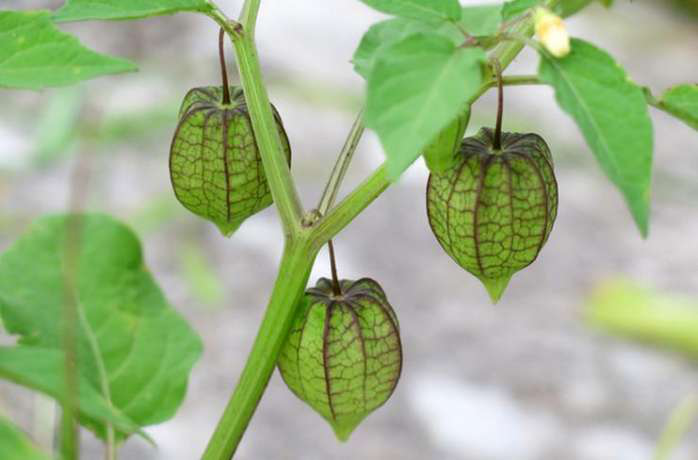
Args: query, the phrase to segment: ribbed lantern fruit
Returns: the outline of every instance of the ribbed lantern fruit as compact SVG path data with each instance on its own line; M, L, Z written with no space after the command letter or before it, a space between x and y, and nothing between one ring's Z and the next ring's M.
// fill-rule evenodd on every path
M237 87L230 87L227 99L222 87L201 87L190 90L184 100L180 110L179 122L171 145L170 160L171 181L177 198L188 210L215 223L224 235L230 236L245 219L270 205L272 200L242 89ZM282 144L290 165L291 152L287 136L278 112L272 107Z
M373 280L366 278L355 281L343 280L336 285L329 279L321 278L315 288L307 289L300 311L280 355L278 366L284 380L292 391L328 421L339 439L345 441L363 419L388 400L396 386L401 372L402 356L398 320L381 287Z
M495 144L496 132L484 127L477 135L463 140L454 166L442 173L431 173L427 187L427 209L432 231L443 248L457 263L482 281L494 302L498 301L513 274L532 263L537 257L552 229L557 213L558 197L551 153L545 141L536 134L502 133L499 149Z

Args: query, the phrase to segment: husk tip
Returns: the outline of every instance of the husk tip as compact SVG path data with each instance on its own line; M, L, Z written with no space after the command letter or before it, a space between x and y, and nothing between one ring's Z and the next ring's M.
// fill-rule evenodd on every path
M216 223L216 225L223 236L229 239L233 234L240 226L241 222L223 222L221 223Z
M485 287L493 303L493 304L497 304L501 298L509 283L512 275L509 275L504 277L496 279L492 279L482 278L481 281Z
M361 422L364 417L359 418L354 418L350 420L336 421L336 420L329 422L337 438L341 442L347 442L351 435Z

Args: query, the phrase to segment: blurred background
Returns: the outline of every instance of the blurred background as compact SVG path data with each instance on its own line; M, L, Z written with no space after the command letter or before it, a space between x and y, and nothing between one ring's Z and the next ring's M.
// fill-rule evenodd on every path
M698 139L694 130L654 110L656 142L652 226L649 239L641 240L619 194L602 174L575 125L554 103L552 89L541 87L507 89L505 129L537 132L546 138L554 153L560 190L560 214L549 241L536 263L514 277L500 304L492 306L482 285L452 262L431 235L425 212L426 169L421 160L335 240L341 277L371 276L381 282L400 318L405 358L403 377L392 399L359 427L347 444L338 444L326 423L290 393L276 373L235 458L253 460L650 460L671 413L684 401L678 419L696 409L686 398L698 394ZM62 24L94 49L137 61L141 72L96 80L78 87L37 92L0 91L0 250L6 248L38 214L66 211L76 162L87 163L91 178L84 197L86 209L111 213L130 223L143 240L147 263L175 308L190 320L205 342L205 353L192 375L186 401L173 421L147 429L159 446L155 449L138 439L129 440L120 455L125 460L191 460L200 456L242 368L264 310L281 251L282 237L273 208L249 219L230 240L222 238L215 227L190 214L176 202L170 187L167 160L179 102L190 87L219 83L216 26L205 17L184 14L135 22ZM293 172L307 208L315 205L346 134L362 103L363 83L349 62L364 30L382 17L355 0L266 0L258 27L259 50L272 100L282 115L293 147ZM608 49L636 81L659 92L675 83L697 82L698 19L696 1L618 1L610 11L595 4L567 23L571 33ZM11 414L43 444L51 444L52 403L13 385L0 382L0 411ZM383 153L374 135L367 133L350 171L345 192L383 161ZM470 131L495 122L494 96L490 93L475 105ZM694 429L681 441L671 460L698 459L698 430ZM60 0L3 0L3 9L58 8ZM509 73L535 73L538 58L527 50L511 66ZM100 446L90 433L84 433L85 459L101 458ZM326 254L322 252L310 281L329 273ZM236 16L242 1L219 1L229 15Z

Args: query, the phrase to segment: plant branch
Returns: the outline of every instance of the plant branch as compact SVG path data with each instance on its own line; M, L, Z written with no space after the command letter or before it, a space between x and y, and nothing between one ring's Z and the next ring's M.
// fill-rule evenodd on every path
M542 85L549 86L546 82L542 81L537 75L515 75L513 76L503 76L502 83L506 86ZM661 101L656 98L647 87L641 87L643 94L648 105L660 110L666 110ZM494 88L497 84L496 79L489 81L486 85L487 89Z
M374 171L374 173L361 184L317 223L312 230L312 239L315 246L319 248L335 236L342 230L357 216L387 189L391 184L388 178L385 166L384 164Z
M276 282L263 320L252 349L239 380L201 460L230 460L233 456L248 424L264 392L275 367L278 356L291 326L310 274L317 252L307 243L298 244L293 242L286 245L279 268Z
M227 17L223 12L213 1L209 1L211 8L205 14L215 21L229 36L242 36L242 25L239 23Z
M537 75L517 75L513 76L502 76L502 82L504 86L511 86L534 85L539 85L544 84ZM492 84L493 86L496 85L496 79Z
M346 140L342 150L339 155L326 186L318 206L319 215L325 215L334 203L340 188L342 182L345 176L359 142L365 130L362 119L363 112L360 112L357 117Z

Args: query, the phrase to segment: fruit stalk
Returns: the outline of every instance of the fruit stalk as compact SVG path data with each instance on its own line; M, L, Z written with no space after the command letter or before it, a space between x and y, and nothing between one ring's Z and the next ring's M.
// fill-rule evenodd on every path
M504 101L503 81L501 64L495 59L493 62L493 66L496 74L498 91L498 107L494 140L493 146L495 150L501 150L502 125L503 121Z
M335 255L334 246L331 239L328 243L330 263L331 267L332 279L332 283L333 293L337 296L342 296L342 291L340 285L337 271L337 267Z
M221 26L219 34L219 59L220 63L222 80L223 96L222 103L225 105L230 105L231 101L230 94L229 83L225 58L224 47L225 31Z

